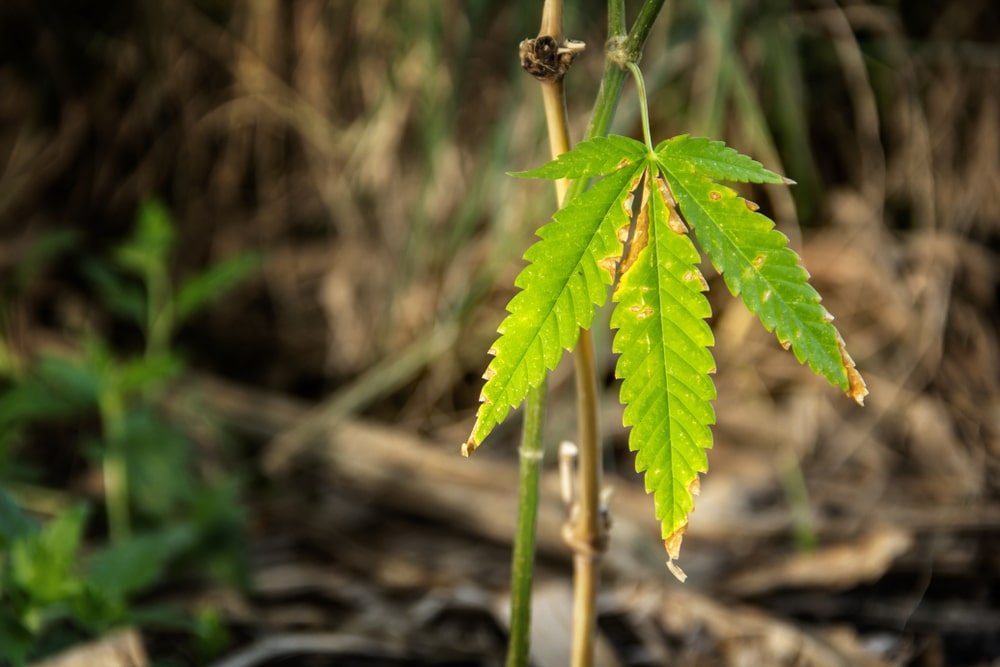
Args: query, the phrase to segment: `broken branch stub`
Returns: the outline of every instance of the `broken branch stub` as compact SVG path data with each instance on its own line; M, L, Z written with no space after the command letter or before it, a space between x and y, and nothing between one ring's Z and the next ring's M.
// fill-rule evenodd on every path
M563 78L576 56L583 52L585 45L583 41L567 40L557 41L554 37L547 35L542 35L536 38L523 40L519 46L519 52L522 68L537 79L547 82L557 82Z

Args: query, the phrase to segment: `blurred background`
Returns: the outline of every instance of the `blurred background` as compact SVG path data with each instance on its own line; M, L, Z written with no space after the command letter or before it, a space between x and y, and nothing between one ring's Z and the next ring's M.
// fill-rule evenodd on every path
M504 175L544 163L548 145L537 82L519 70L517 43L537 33L541 2L457 1L186 0L88 3L12 0L0 7L0 662L21 665L90 642L125 642L137 665L500 665L515 498L518 414L469 461L458 456L476 410L483 369L524 251L555 206L551 185ZM748 190L800 253L872 391L863 410L795 362L729 294L709 265L718 386L716 443L679 562L691 578L682 586L669 577L653 512L626 446L606 325L596 325L613 527L600 620L602 665L1000 665L1000 317L1000 7L993 1L679 0L667 2L642 57L656 139L686 133L722 139L799 184ZM565 515L550 475L541 512L535 662L539 667L566 664L569 568L558 530ZM582 135L603 67L605 4L588 0L567 4L566 34L589 44L565 80L574 139ZM547 446L574 436L572 370L566 362L552 376ZM640 137L634 88L623 93L613 132Z

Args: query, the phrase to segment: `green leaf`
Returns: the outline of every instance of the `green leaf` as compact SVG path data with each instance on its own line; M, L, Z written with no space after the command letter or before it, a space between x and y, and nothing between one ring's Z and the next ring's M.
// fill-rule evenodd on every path
M119 275L110 269L109 265L93 260L86 260L82 266L83 274L100 295L103 302L116 314L133 323L141 325L145 322L146 310L146 296L140 285Z
M134 536L105 548L94 556L88 566L88 581L110 599L124 601L127 596L140 592L161 578L169 560L193 544L195 536L192 526L183 525L154 533Z
M0 553L4 553L14 541L24 535L31 534L37 527L12 497L0 485Z
M587 178L601 174L611 174L572 201L538 232L541 239L524 255L529 264L516 279L519 292L511 302L492 353L475 425L462 453L470 453L559 361L564 350L574 348L580 327L588 329L614 275L620 276L614 295L614 351L620 354L618 364L625 425L631 427L629 442L648 492L652 493L672 571L683 580L683 573L674 565L707 461L705 450L712 446L714 361L709 350L714 338L705 320L712 313L703 292L708 288L698 269L700 256L689 236L689 225L730 289L797 357L861 403L866 388L796 254L787 247L787 238L752 204L715 180L786 184L791 182L719 142L683 136L661 143L652 154L640 143L620 137L593 140L536 170L515 175L550 178ZM630 220L632 192L644 172L646 176L640 212L628 240L628 254L620 259Z
M51 357L42 357L19 383L0 394L0 429L10 428L15 425L36 420L51 420L79 414L95 405L100 382L98 375L91 369L78 362Z
M161 386L169 380L177 376L184 369L184 360L174 351L168 351L116 362L116 368L113 375L114 383L113 390L127 396ZM106 376L106 380L112 379Z
M699 474L708 470L705 450L713 445L709 426L715 422L715 413L709 402L717 395L710 375L716 367L708 349L715 340L705 320L712 312L703 292L708 288L697 267L700 257L679 220L673 221L658 178L636 224L629 256L613 298L617 303L610 323L617 331L612 349L620 355L615 373L622 379L621 400L625 404L624 425L632 427L628 444L636 454L636 470L645 473L645 489L654 495L655 511L671 561L676 558L699 483ZM682 579L684 575L670 562L671 569Z
M137 224L132 237L116 251L116 259L120 266L139 275L144 275L150 271L161 270L165 267L174 244L175 231L171 215L163 203L156 199L148 199L141 204L137 214Z
M87 514L85 507L79 506L62 512L33 534L25 535L14 542L10 556L11 580L29 595L37 603L51 603L66 600L78 593L82 586L82 580L74 573L75 560Z
M732 190L697 172L698 165L667 151L658 155L658 161L682 213L695 232L700 245L723 276L727 286L734 295L739 295L748 309L757 315L767 330L774 331L782 346L791 348L800 363L805 362L816 372L860 402L867 391L844 347L840 334L831 323L832 317L820 303L820 296L808 282L809 275L799 262L797 254L787 247L788 239L775 229L773 221L755 211L757 206L741 198Z
M546 178L550 179L587 177L608 174L630 164L634 164L644 160L647 156L647 149L643 144L630 138L614 135L610 135L579 143L574 150L564 153L557 158L536 169L522 172L511 172L512 176L527 178Z
M184 281L178 288L175 303L175 311L178 322L182 321L195 313L261 268L261 258L255 254L242 254L223 261Z
M561 358L564 350L572 350L577 341L580 328L590 328L596 307L604 303L623 249L618 230L628 227L631 212L630 195L641 175L644 164L615 172L572 200L554 216L554 221L539 230L540 239L525 253L529 263L516 278L515 285L521 289L507 306L509 313L497 330L501 335L491 350L494 357L484 375L487 381L482 391L480 407L472 434L462 449L467 454L474 450L511 409L522 402L530 387L538 385Z
M714 141L704 138L692 138L688 135L681 135L660 143L655 151L659 160L692 165L696 171L714 179L729 181L782 184L789 184L793 182L772 171L766 169L757 161L732 149L720 141Z

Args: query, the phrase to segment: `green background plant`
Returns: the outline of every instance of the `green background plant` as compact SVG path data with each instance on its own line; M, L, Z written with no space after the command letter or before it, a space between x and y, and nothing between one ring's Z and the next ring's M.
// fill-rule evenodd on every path
M189 626L181 615L153 614L131 605L133 597L154 585L163 585L170 569L192 568L201 577L237 584L243 580L244 558L240 548L244 517L238 504L239 478L213 479L200 472L192 433L162 410L160 401L184 368L183 357L171 340L179 326L259 268L259 259L251 255L236 256L174 285L170 277L174 232L170 215L161 203L151 200L138 210L133 236L114 251L110 260L89 260L84 269L109 309L140 330L145 343L141 355L123 355L94 333L85 333L78 355L45 355L10 374L7 386L0 393L0 429L5 437L0 446L0 530L0 573L4 605L0 614L5 659L16 665L86 635L98 636L112 626L147 621ZM90 434L78 433L72 450L61 455L81 456L101 472L109 545L96 550L85 550L83 538L89 512L70 498L52 494L56 515L40 525L29 519L20 505L47 495L35 479L42 472L18 463L22 437L35 426L85 420L94 416L100 428ZM71 238L56 237L36 251L39 263L56 258Z

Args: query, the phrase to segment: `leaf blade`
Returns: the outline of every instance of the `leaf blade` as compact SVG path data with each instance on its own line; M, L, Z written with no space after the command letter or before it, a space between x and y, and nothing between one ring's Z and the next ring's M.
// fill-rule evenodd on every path
M608 174L627 165L638 163L648 155L644 144L627 137L616 135L609 135L578 143L574 149L560 155L555 159L536 169L518 172L510 172L511 176L523 178L545 178L549 179L589 177Z
M790 180L763 167L761 163L729 147L723 141L714 141L701 137L690 137L687 133L665 141L658 145L655 152L661 160L679 160L691 165L699 172L713 179L727 181L780 184L792 184Z
M500 335L491 350L494 357L483 376L486 380L480 397L481 403L471 435L463 446L463 454L467 455L481 444L485 438L525 397L530 387L538 386L547 372L557 365L564 351L574 349L581 328L590 328L596 307L605 302L616 264L622 253L622 242L617 234L620 227L628 225L631 211L631 194L641 174L642 164L614 172L574 199L554 216L554 220L539 230L540 239L524 254L529 263L516 278L515 285L521 289L506 306L509 312L498 328Z
M809 276L795 252L787 247L788 239L774 227L774 223L732 190L697 172L699 166L675 155L664 154L657 159L682 213L694 230L699 243L719 271L732 294L740 296L747 308L756 315L768 331L774 331L780 344L794 353L796 359L861 403L868 390L849 355L828 311L821 304L821 297L808 282Z
M617 329L612 349L621 355L615 373L622 379L621 400L625 403L624 424L631 427L628 446L636 453L636 470L643 473L646 490L653 493L655 512L670 560L668 567L682 580L685 575L674 565L699 483L699 475L707 470L705 450L713 446L710 426L716 419L710 402L716 395L710 376L716 367L709 349L715 339L705 320L712 312L703 292L707 287L697 267L700 257L689 237L672 227L669 207L660 187L652 187L646 210L649 241L637 252L631 265L624 271L614 294L616 305L611 324ZM640 213L633 242L642 239L643 218Z

